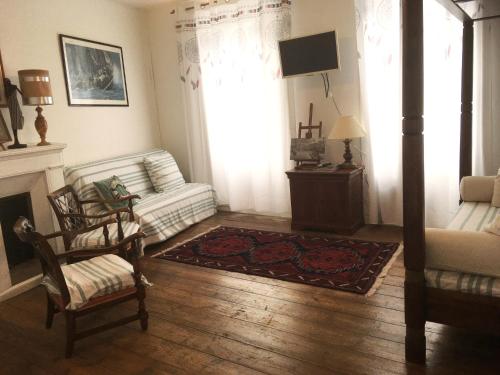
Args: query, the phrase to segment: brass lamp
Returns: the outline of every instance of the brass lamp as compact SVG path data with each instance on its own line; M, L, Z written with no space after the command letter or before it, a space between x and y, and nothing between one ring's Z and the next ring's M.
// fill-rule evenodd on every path
M43 105L49 105L53 104L53 100L49 74L48 70L22 70L18 71L20 86L22 93L24 105L28 105L37 106L36 110L38 114L35 123L35 127L42 141L36 145L40 146L49 145L50 143L46 141L46 135L48 127L47 122L42 114L43 109L40 107Z
M328 139L343 140L345 145L344 162L336 167L343 169L354 169L358 167L352 162L352 155L350 149L350 144L353 138L360 138L366 136L366 130L362 127L354 116L341 116L336 122L330 133Z

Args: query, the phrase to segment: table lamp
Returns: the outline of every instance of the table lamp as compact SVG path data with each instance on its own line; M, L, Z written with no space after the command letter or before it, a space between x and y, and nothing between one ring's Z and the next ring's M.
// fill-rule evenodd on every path
M352 163L352 155L350 149L350 144L353 138L360 138L366 136L366 130L362 127L354 116L341 116L336 122L330 133L327 139L343 140L345 145L344 162L336 167L343 169L354 169L358 167Z
M46 141L46 135L48 127L47 122L42 114L43 109L40 107L43 105L49 105L53 104L53 100L50 82L49 72L46 70L22 70L18 71L20 86L23 98L23 104L26 105L37 106L36 110L38 114L35 123L35 127L42 141L36 145L40 146L49 145L50 143Z

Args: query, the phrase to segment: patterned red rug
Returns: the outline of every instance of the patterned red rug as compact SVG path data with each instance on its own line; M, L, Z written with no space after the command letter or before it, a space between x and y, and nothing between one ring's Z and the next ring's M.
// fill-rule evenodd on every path
M380 276L384 274L399 247L398 243L377 242L309 236L227 227L219 227L156 255L161 259L230 271L313 285L361 294L367 294Z

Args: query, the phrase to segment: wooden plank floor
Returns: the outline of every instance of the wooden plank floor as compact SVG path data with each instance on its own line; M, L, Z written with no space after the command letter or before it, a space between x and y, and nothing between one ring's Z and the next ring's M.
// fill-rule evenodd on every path
M396 262L375 295L367 297L299 284L175 263L157 259L144 258L144 272L155 285L147 291L147 306L150 313L150 329L143 333L136 322L77 342L74 357L69 360L63 358L64 336L64 322L61 316L56 316L53 329L44 329L45 295L41 287L0 304L0 374L273 374L500 374L500 342L498 338L471 334L435 324L427 324L428 368L406 364L404 360L403 267L401 259ZM181 233L166 243L148 250L149 254L188 239L217 225L225 225L290 232L289 220L251 215L221 213ZM400 229L394 227L366 226L354 237L374 240L397 241L401 239ZM82 319L81 328L108 321L136 309L134 302Z

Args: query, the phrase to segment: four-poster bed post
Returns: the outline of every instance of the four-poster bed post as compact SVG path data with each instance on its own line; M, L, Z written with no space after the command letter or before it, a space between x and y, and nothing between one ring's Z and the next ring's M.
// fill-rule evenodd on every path
M424 93L424 65L423 0L401 0L402 13L403 87L402 127L403 137L403 203L404 237L405 289L406 357L408 362L425 363L426 351L425 326L426 321L434 322L472 330L500 335L500 298L427 287L425 281L425 209L423 113ZM500 6L496 3L487 3L480 0L437 0L456 17L463 22L463 40L460 145L460 178L472 174L472 121L474 22L494 18L500 18ZM476 14L469 14L462 8L465 3L474 3L480 11Z
M463 24L462 72L461 107L461 119L460 142L460 159L459 182L463 177L472 175L472 111L473 89L473 80L474 32L473 21L469 19L464 19Z
M425 361L426 346L425 335L425 281L424 277L425 257L425 214L424 163L423 118L424 96L423 25L423 0L402 0L403 80L403 204L404 238L405 288L405 313L406 333L405 346L407 361L421 363Z

